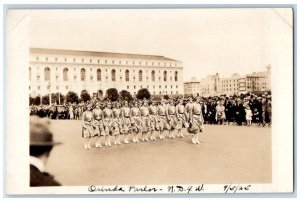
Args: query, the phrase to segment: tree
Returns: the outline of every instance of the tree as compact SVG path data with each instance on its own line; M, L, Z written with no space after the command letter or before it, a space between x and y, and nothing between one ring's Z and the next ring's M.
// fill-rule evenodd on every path
M41 103L40 104L41 100L40 96L36 96L38 97L33 98L33 103L31 104L36 105L40 105Z
M33 99L30 95L29 100L29 106L31 106L34 102L34 97Z
M125 90L122 90L119 94L119 99L122 101L126 101L124 100L128 101L132 101L133 99L132 95L130 94L131 93Z
M78 103L79 101L79 100L78 96L75 92L69 91L66 96L66 102L69 103L69 102L74 103Z
M42 96L42 104L47 105L49 104L49 95L44 95L46 96Z
M65 96L64 96L60 93L52 93L51 96L51 102L53 103L60 104L58 103L62 104L64 102ZM60 99L60 103L59 101Z
M152 96L151 95L147 88L143 88L139 90L136 96L137 99L144 99L144 98L148 99Z
M85 102L89 101L91 98L90 94L85 90L83 90L80 95L81 99Z
M109 88L111 89L107 89L105 99L107 99L111 101L117 101L119 97L119 96L118 92L116 88Z
M167 99L168 101L169 97L168 95L164 95L163 97L166 101Z

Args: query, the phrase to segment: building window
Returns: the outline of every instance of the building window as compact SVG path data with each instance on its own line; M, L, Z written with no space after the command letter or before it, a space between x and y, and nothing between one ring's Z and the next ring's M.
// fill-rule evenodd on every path
M66 86L66 90L68 90L68 86Z
M40 81L40 76L37 76L37 81Z
M171 84L171 88L172 90L172 86Z
M127 86L127 89L129 89L129 86Z
M40 86L37 86L37 89L40 90Z
M92 81L93 80L93 76L90 76L90 80Z
M142 85L141 84L140 89L142 89Z
M82 62L84 62L84 59L82 57Z
M47 90L50 90L50 85L48 85L47 88Z
M120 80L122 80L122 77L120 77Z
M129 70L126 70L125 73L125 81L129 81Z
M31 89L30 85L29 87L29 91Z
M178 72L176 70L174 76L176 83L178 80Z
M36 61L39 61L39 57L36 57Z
M55 62L57 62L58 58L56 56L55 58Z
M105 63L107 63L107 60L105 60Z
M139 66L140 65L143 63L139 62Z
M31 80L31 67L29 67L29 80Z
M59 86L56 86L56 90L59 90Z
M119 64L121 64L121 61L119 61Z
M92 63L92 59L90 59L90 63Z
M153 95L155 95L155 91L153 91Z
M167 85L164 87L167 88Z
M90 68L90 71L92 71L92 68Z
M74 76L74 81L76 81L77 77L78 76Z
M139 70L139 81L142 81L142 70Z
M100 63L100 60L96 61L99 63Z
M134 60L133 62L133 66L135 64Z
M67 58L63 59L66 61L64 62L67 62Z
M160 90L161 89L161 85L159 85Z
M167 81L167 71L164 71L163 76L164 79L162 80Z
M134 86L134 89L136 89L136 86Z
M97 81L101 81L101 70L99 69L97 69Z
M161 91L159 91L160 96L161 95Z
M59 77L57 75L56 77L56 81L58 81Z
M48 67L46 67L44 71L45 82L46 81L50 81L50 68Z
M76 60L77 59L73 58L73 62L76 62Z
M85 75L86 72L84 68L82 68L81 71L81 81L85 81L86 77L86 73Z
M68 68L64 68L63 71L63 79L64 81L68 81Z
M48 61L48 57L47 58L46 56L45 61Z
M151 76L152 81L155 81L155 71L153 70L152 69Z
M155 85L153 85L153 89L155 89Z
M158 61L158 66L160 66L160 63Z
M114 68L111 72L111 80L114 81L116 80L116 72Z

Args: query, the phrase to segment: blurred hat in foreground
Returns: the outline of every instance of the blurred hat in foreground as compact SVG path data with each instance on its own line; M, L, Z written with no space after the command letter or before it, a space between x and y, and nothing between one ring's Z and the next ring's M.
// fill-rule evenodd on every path
M37 116L31 116L30 119L30 146L52 146L57 145L62 143L59 142L55 142L53 139L53 135L49 129L50 122L49 120L44 118L42 119Z

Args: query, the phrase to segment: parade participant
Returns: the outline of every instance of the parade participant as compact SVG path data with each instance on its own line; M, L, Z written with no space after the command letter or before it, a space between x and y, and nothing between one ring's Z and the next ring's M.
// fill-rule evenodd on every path
M174 100L172 98L169 103L169 105L167 105L167 114L166 112L169 128L168 127L169 134L169 138L175 138L174 134L173 133L174 129L176 129L178 123L176 113L176 109L174 104Z
M189 117L192 107L193 102L193 98L191 96L188 100L188 102L185 106L185 111L187 119L189 119ZM190 121L188 120L187 120L188 122Z
M123 123L122 128L123 126L124 142L126 144L128 144L129 143L128 138L130 132L131 124L130 115L131 109L129 108L128 101L126 101L125 100L124 105L121 109L122 123Z
M60 183L55 180L53 176L45 171L45 167L48 159L54 146L62 143L53 141L53 135L49 129L50 121L45 119L41 119L37 116L30 116L30 148L29 146L30 153L30 187L45 186L60 186Z
M103 133L105 137L105 146L112 146L110 141L112 128L112 113L111 104L112 103L108 102L103 110Z
M253 123L256 125L260 125L260 116L259 112L257 108L254 108L253 115Z
M177 133L178 131L177 136L180 137L184 137L182 130L183 130L183 126L184 127L188 128L187 127L186 117L185 108L183 104L183 100L181 99L180 99L178 104L176 106L176 114L178 122L176 129L177 127Z
M132 108L131 109L131 122L132 132L134 133L133 136L133 141L134 143L138 143L139 142L138 137L138 135L141 131L141 117L140 113L139 104L137 101L135 101Z
M142 123L141 122L142 136L142 140L143 142L146 141L148 142L149 140L147 136L147 135L150 130L151 124L150 126L149 111L148 101L144 99L143 104L140 108L141 119Z
M202 108L200 102L200 97L197 97L193 104L192 103L192 108L190 112L190 119L189 117L190 122L189 133L191 133L193 137L192 138L192 143L195 144L200 144L199 140L199 136L200 132L203 132L204 126L203 127L204 121L201 108Z
M92 110L93 116L93 122L94 132L95 136L98 136L98 140L97 140L95 145L97 149L98 147L100 148L102 147L101 142L101 137L103 137L104 136L103 131L103 121L102 123L103 117L103 113L101 109L100 108L100 103L97 103L96 106L96 108Z
M247 122L247 126L251 126L252 116L253 116L252 111L253 110L251 110L249 105L247 105L245 110L246 116L247 117L245 117Z
M164 139L164 137L163 133L164 129L165 129L169 130L169 126L167 118L167 100L161 100L161 104L158 107L158 112L159 128L159 135L160 139Z
M151 132L150 140L156 140L155 134L155 130L158 129L158 125L157 112L157 108L156 103L152 103L154 102L150 103L149 110L150 127L150 134Z
M89 105L88 104L87 109L83 114L83 122L82 133L82 137L85 138L84 148L87 149L91 149L90 142L90 140L93 136L94 138L93 127L93 115L91 110L91 106Z
M114 106L112 110L113 119L112 126L112 135L116 137L115 138L114 144L116 145L119 144L119 145L121 144L120 140L120 136L122 129L122 120L120 106L118 102L114 103Z
M266 114L267 102L266 97L263 93L262 98L262 104L261 108L262 114L261 112L262 116L262 123L264 127L266 123Z

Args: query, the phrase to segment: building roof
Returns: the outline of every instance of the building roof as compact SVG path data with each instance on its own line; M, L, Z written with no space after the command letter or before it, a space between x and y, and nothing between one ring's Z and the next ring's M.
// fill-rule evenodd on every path
M145 55L137 54L119 53L105 52L85 51L74 50L54 49L34 48L30 48L30 50L29 50L31 54L44 54L61 55L80 56L88 56L99 57L118 58L137 59L156 60L171 61L175 61L179 62L176 60L162 56L156 55Z

